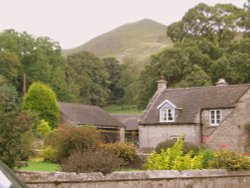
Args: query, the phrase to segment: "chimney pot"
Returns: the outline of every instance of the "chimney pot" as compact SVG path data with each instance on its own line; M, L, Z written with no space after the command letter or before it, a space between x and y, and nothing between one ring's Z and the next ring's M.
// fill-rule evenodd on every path
M221 78L217 81L216 86L227 86L228 84L225 80L224 78Z
M157 82L158 84L158 90L163 91L167 88L167 82L164 78L164 76L161 76L159 81Z

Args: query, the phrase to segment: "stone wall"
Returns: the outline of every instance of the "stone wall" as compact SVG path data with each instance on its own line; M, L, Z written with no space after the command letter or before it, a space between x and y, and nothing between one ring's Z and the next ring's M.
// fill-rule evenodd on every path
M211 126L210 123L210 110L202 110L201 116L202 128L202 132L203 136L209 136L216 130L218 126ZM225 121L232 116L229 115L233 112L234 109L232 108L230 109L217 109L215 110L220 110L221 112L221 122Z
M187 125L179 124L177 125L158 125L152 126L146 125L144 126L140 125L139 128L139 142L140 148L154 148L158 145L157 144L168 139L174 138L175 137L184 136L186 142L190 142L195 144L199 146L201 142L200 127L199 125L191 125L193 124Z
M246 129L246 125L250 123L250 90L248 90L244 96L237 102L236 106L230 114L221 123L216 129L210 136L210 140L208 143L209 148L218 149L220 148L222 144L226 144L230 150L237 150L241 152L242 152L246 151L248 134L247 133Z
M126 172L115 172L111 174L105 176L100 173L96 173L82 174L57 172L57 173L28 172L20 171L16 174L27 184L29 188L100 188L163 188L167 187L174 188L233 188L248 188L250 180L250 171L237 171L215 170L200 170L180 171L170 170L168 171L148 171Z

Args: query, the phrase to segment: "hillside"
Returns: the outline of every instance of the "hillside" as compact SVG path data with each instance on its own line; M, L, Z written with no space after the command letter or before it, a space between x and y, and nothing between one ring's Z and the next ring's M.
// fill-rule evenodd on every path
M149 57L153 53L157 52L161 49L170 45L171 45L170 39L166 37L166 26L164 25L148 19L145 19L140 21L123 25L107 33L101 35L78 47L72 49L64 50L63 54L67 55L78 52L83 50L92 52L96 55L101 58L106 57L114 57L121 61L126 57L134 57L141 61L142 61Z

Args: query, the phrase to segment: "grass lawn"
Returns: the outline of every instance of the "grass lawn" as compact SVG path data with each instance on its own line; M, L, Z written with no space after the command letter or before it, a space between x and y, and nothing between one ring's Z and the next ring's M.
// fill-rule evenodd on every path
M143 110L140 110L135 107L137 106L121 105L109 105L111 106L107 106L103 108L105 111L110 113L117 114L142 114L143 112Z
M59 171L59 165L54 163L45 162L41 161L28 161L28 166L26 166L19 169L22 170L37 171L50 172L54 172Z

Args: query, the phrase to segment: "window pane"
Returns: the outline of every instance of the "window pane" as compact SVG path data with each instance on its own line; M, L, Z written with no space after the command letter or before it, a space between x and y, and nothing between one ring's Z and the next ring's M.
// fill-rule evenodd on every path
M168 109L168 120L171 121L173 120L173 116L172 111L171 109Z

